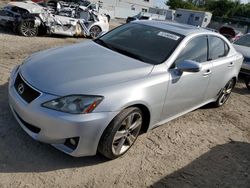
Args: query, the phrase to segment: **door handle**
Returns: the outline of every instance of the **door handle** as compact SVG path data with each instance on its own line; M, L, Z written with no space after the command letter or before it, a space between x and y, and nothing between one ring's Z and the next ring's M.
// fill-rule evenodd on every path
M209 69L207 69L206 72L203 73L203 76L207 76L213 72Z
M233 67L234 65L233 61L232 63L231 61L228 66L229 67Z

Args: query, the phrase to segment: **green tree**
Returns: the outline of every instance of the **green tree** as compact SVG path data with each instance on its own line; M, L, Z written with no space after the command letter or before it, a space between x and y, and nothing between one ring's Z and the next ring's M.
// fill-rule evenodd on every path
M190 2L185 1L181 0L168 0L166 3L166 5L170 6L171 9L183 8L186 9L196 9L199 7L197 7L193 4Z
M209 0L211 1L207 1L206 7L206 11L207 10L212 12L214 16L223 17L228 17L228 16L234 7L235 6L235 2L228 0Z
M167 0L166 5L170 6L171 9L175 9L180 8L196 10L205 10L213 13L213 16L218 17L230 18L233 17L237 16L250 18L250 3L246 4L242 4L241 5L240 0Z

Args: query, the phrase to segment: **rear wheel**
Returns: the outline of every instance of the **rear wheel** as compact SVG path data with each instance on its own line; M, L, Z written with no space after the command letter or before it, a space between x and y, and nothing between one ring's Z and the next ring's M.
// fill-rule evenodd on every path
M216 102L212 104L216 107L219 107L225 104L229 97L235 84L235 80L233 79L231 79L222 90Z
M99 146L98 147L98 151L105 156L110 159L114 159L122 155L128 151L134 143L136 140L138 136L141 129L143 118L142 113L140 109L135 107L131 107L124 110L119 114L117 115L104 132L100 140Z
M39 28L35 26L33 22L31 21L25 21L25 20L21 22L20 23L17 28L19 33L24 36L27 37L32 37L37 36Z
M245 83L247 88L250 90L250 76L246 76L245 79Z

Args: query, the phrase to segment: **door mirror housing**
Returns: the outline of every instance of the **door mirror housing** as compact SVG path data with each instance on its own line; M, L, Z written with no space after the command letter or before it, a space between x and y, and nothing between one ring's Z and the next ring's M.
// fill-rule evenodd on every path
M201 65L197 62L190 60L185 60L183 61L182 61L176 65L177 69L178 70L182 72L199 72L201 69Z

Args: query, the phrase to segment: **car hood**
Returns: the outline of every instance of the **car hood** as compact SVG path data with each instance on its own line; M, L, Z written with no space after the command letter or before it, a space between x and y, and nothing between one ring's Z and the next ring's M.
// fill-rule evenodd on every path
M250 47L243 46L241 45L237 45L235 44L233 45L236 50L237 51L243 55L244 57L249 58L250 58L250 52L249 54L250 50Z
M20 69L21 74L27 82L39 90L48 93L60 96L74 94L98 94L98 90L113 85L141 78L147 76L151 71L154 65L147 64L123 55L101 46L92 41L85 42L59 48L46 50L41 52L36 53L29 57L22 65Z

